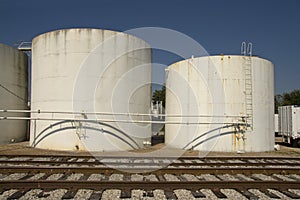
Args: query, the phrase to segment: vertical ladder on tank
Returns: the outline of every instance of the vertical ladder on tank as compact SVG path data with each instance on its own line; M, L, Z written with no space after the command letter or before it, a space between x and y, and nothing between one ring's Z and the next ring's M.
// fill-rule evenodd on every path
M243 65L244 63L245 82L245 112L247 116L247 122L248 126L247 129L249 128L251 131L253 127L253 104L252 85L252 58L251 60L252 52L252 43L249 43L247 48L248 56L245 55L243 58L244 60Z

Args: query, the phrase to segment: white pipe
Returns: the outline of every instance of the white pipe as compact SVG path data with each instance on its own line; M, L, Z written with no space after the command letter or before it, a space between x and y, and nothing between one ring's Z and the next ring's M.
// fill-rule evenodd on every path
M130 113L119 113L99 112L83 112L63 111L53 111L27 110L0 110L0 112L15 113L34 113L43 114L41 113L48 114L76 114L95 115L114 115L133 116L153 116L172 117L209 117L214 118L212 117L223 118L247 118L250 116L242 115L226 115L222 116L202 115L181 115L177 114L173 115L161 114L150 114Z
M169 124L178 124L195 125L197 124L201 125L216 124L222 124L241 125L247 125L246 123L234 122L229 122L231 123L226 122L222 123L201 122L185 122L167 121L151 121L133 120L117 120L103 119L95 120L83 119L65 118L40 118L22 117L0 117L0 120L38 120L55 121L59 121L68 120L72 121L89 122L93 121L98 122L111 122L130 123L142 123Z

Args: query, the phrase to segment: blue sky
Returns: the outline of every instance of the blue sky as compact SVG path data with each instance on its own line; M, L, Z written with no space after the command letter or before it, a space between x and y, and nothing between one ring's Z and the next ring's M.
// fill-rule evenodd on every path
M42 33L57 29L79 27L101 28L121 31L141 27L163 27L179 31L191 37L197 41L212 55L221 54L240 54L240 48L242 41L253 42L253 54L267 59L273 62L275 66L275 94L289 92L295 89L300 89L300 68L299 64L300 46L300 0L246 0L180 0L153 0L149 1L137 0L93 0L80 1L76 0L53 0L49 1L37 0L0 0L0 42L11 46L20 41L29 41L34 37ZM167 65L179 60L178 57L165 53L155 52L153 61Z

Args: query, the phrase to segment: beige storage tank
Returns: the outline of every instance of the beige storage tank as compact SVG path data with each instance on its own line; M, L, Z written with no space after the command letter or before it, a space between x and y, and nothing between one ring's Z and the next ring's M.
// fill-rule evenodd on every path
M11 47L1 44L0 45L0 67L1 71L0 76L0 99L1 97L0 106L0 110L28 110L27 101L27 95L28 75L27 70L28 64L27 59L27 55ZM27 135L27 122L24 120L1 120L0 123L1 136L0 141L1 144L24 141ZM3 113L0 115L10 117L26 117L28 114L12 113Z
M166 91L166 131L165 136L166 144L171 147L204 151L243 152L255 152L274 150L274 66L270 61L257 57L229 55L223 55L219 56L213 56L193 58L175 63L169 66L167 70Z
M151 83L151 50L149 45L144 41L132 35L108 30L94 29L69 29L50 32L40 35L33 39L32 46L32 94L31 111L41 110L41 113L32 113L32 119L41 118L50 120L31 120L31 135L30 144L35 147L47 149L64 150L111 151L136 149L142 148L145 141L150 141L151 133L151 127L149 123L132 123L132 120L143 121L149 121L143 116L130 116L123 113L146 113L150 112L151 92L151 85L146 83ZM92 115L93 112L104 113L103 115ZM71 117L82 121L67 120ZM75 112L74 116L69 114Z

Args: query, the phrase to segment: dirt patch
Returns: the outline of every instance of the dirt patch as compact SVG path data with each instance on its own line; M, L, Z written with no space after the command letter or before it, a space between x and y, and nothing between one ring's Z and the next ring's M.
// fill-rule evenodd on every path
M284 144L279 143L281 149L277 151L261 152L247 152L243 153L233 152L201 152L193 150L184 151L177 149L171 149L165 148L165 144L160 144L146 148L137 150L130 151L116 152L103 152L97 153L97 155L110 156L108 155L115 156L128 156L128 152L136 153L136 155L140 154L141 156L145 153L149 153L153 152L154 153L160 150L158 157L159 156L163 156L164 152L166 152L166 155L172 155L172 152L175 156L179 153L184 156L196 157L200 156L201 157L207 156L218 157L227 157L231 156L236 157L245 157L249 156L258 157L272 156L277 157L275 156L282 157L300 157L300 148L295 148L283 145ZM29 142L19 142L21 143L5 144L0 145L0 155L60 155L68 155L72 156L77 155L93 155L89 152L77 151L58 151L34 148L29 146Z

